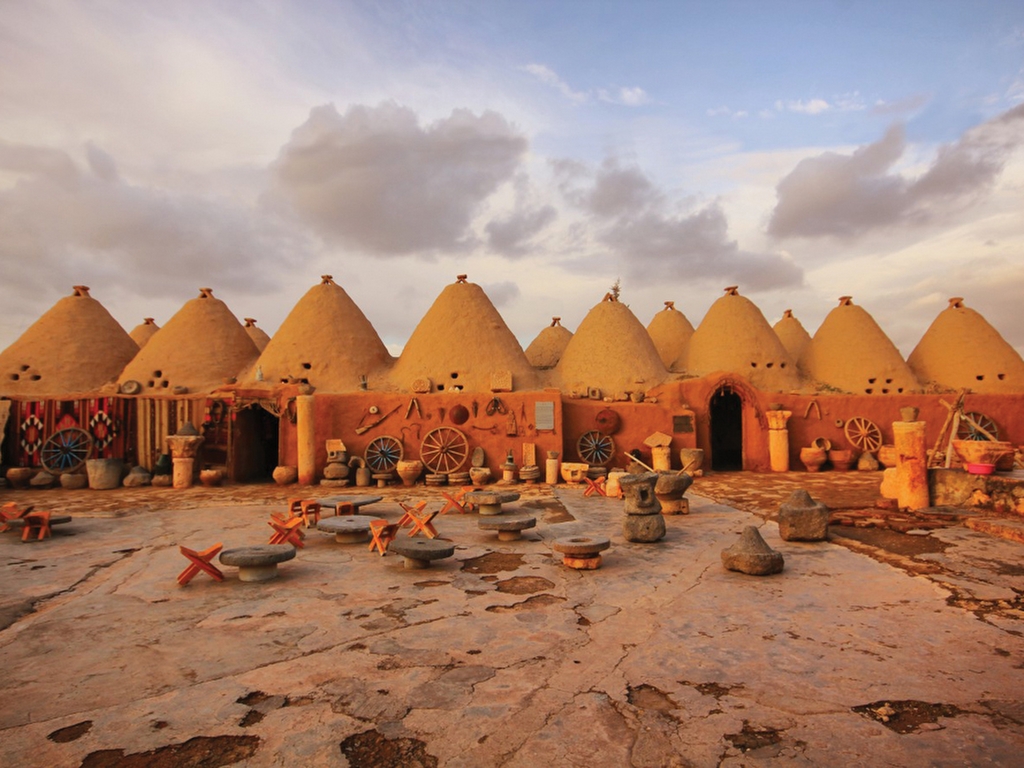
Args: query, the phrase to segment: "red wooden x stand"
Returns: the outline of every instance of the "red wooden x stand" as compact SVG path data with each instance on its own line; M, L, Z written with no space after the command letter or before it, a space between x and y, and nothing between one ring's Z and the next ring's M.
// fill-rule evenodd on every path
M447 501L443 508L441 509L440 514L445 514L450 510L454 512L456 511L461 514L465 514L470 510L472 506L471 502L467 502L465 499L466 494L475 488L472 486L464 486L453 495L442 490L442 495Z
M51 513L48 511L41 511L37 512L29 512L23 516L24 523L22 537L22 541L29 541L34 535L37 540L41 540L51 537L52 531L50 523L50 517Z
M386 555L389 544L396 538L400 526L396 523L389 523L383 519L370 521L370 528L372 539L368 549L372 552L375 548L380 551L381 556Z
M424 513L425 502L421 502L414 507L402 507L407 510L403 519L408 518L411 529L408 536L414 536L420 532L432 539L437 537L438 533L432 522L435 517L439 514L438 510L428 513Z
M606 478L602 476L595 479L588 477L584 477L587 487L584 492L584 497L590 497L596 495L606 497L605 484Z
M33 509L33 505L29 505L22 509L14 502L5 502L0 509L0 532L5 532L11 530L10 521L21 519Z
M401 529L414 524L414 520L422 513L426 505L426 501L421 501L411 506L399 501L398 503L404 511L404 513L397 523Z
M339 502L336 506L336 515L340 516L344 515L349 516L355 514L356 508L352 502Z
M304 544L302 540L304 535L300 528L304 520L300 517L293 517L283 521L273 516L268 523L275 531L270 538L269 543L272 544L291 543L295 548L303 548Z
M221 550L224 545L218 543L200 553L179 545L180 552L191 562L179 575L177 579L179 585L186 586L201 570L217 581L223 581L224 577L221 571L210 562Z

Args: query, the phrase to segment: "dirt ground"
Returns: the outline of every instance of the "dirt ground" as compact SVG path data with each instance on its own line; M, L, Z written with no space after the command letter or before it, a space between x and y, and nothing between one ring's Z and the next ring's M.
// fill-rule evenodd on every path
M699 477L690 492L691 514L666 518L668 535L656 544L633 544L622 538L622 501L584 496L580 487L516 486L522 496L507 511L535 515L538 525L519 542L502 542L478 527L476 514L439 516L434 522L456 553L421 572L311 529L303 547L272 582L242 583L228 566L221 584L200 573L186 588L174 581L185 564L177 545L204 548L218 540L228 547L267 542L269 516L294 495L327 496L316 489L263 485L220 488L20 491L0 490L0 497L73 515L48 541L25 543L14 533L0 535L5 590L0 601L0 764L35 766L380 766L534 766L543 762L587 766L1018 765L1024 742L1024 700L1020 697L1024 651L1024 546L967 527L977 512L936 510L888 528L877 502L878 476L865 473L754 475L739 473ZM829 542L784 542L771 517L796 487L863 525L832 526ZM783 574L754 578L723 569L720 554L750 524L787 559ZM583 534L608 537L611 543L596 571L568 570L551 547L556 538ZM438 489L386 489L366 513L395 521L402 502L425 499L432 510L445 502Z

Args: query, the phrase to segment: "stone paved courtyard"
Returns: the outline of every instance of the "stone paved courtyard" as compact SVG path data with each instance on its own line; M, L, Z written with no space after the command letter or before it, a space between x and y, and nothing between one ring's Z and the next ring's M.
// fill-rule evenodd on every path
M0 491L1 497L75 515L50 541L23 544L15 533L0 536L5 591L0 604L0 764L13 766L232 765L656 766L857 765L886 766L1019 765L1024 746L1023 546L958 525L903 534L880 530L861 537L837 528L830 543L783 542L769 516L795 486L835 507L869 505L877 494L877 475L783 475L722 475L699 479L690 492L692 514L667 518L668 535L660 544L630 544L621 535L622 501L584 497L579 487L518 486L523 496L507 510L536 515L538 525L519 542L502 542L477 527L477 515L446 515L435 520L441 535L456 543L455 556L419 572L315 530L274 582L240 583L234 568L220 584L201 574L183 588L174 579L186 564L177 548L265 543L271 531L265 520L296 490L273 486L97 491ZM758 578L724 570L719 553L752 523L787 560L782 575ZM556 537L578 533L609 536L612 544L599 571L565 569L550 547ZM391 488L367 513L397 521L400 500L429 499L428 508L441 506L436 490Z

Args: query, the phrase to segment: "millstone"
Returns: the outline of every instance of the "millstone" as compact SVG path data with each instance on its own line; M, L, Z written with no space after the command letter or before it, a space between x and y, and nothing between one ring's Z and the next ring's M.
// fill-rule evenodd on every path
M782 539L788 541L820 541L828 538L829 508L822 503L814 501L806 490L800 489L792 492L788 500L780 505L778 515L779 532Z
M665 537L666 529L664 518L661 514L646 514L640 515L628 514L623 517L623 535L627 541L643 543L653 543Z

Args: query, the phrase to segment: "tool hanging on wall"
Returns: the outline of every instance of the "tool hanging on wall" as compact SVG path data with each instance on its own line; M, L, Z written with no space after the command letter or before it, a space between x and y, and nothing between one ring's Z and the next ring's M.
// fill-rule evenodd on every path
M506 436L513 437L518 436L518 427L516 417L513 411L509 411L507 415L506 424Z
M492 434L496 433L497 429L494 425L487 427L483 427L475 425L471 425L472 429L479 431L487 432Z
M420 441L420 425L418 422L412 424L401 427L402 440L404 444L406 437L406 430L409 430L411 432L415 432L414 437L416 441Z
M414 408L420 418L424 418L418 402L417 398L412 398L407 408L405 415L405 419L409 419L410 416Z
M355 429L356 435L361 435L385 421L388 417L398 411L401 405L397 405L394 409L380 416L370 423L364 426L360 426Z
M474 400L471 405L472 409L472 414L474 418L477 416L478 412L478 405L477 401Z
M485 411L487 415L492 416L496 414L505 414L509 412L506 407L499 397L493 397L486 407Z

